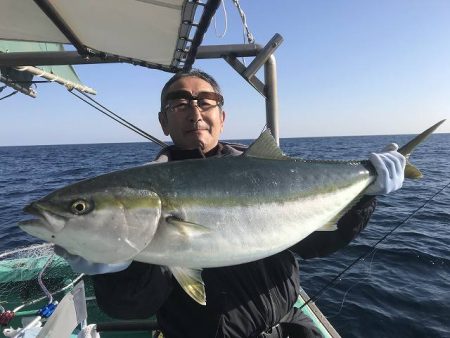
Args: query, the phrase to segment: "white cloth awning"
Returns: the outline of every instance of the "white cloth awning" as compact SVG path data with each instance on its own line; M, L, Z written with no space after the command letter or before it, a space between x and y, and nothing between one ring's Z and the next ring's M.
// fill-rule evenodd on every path
M74 40L70 38L71 34L80 42L82 47L98 52L114 55L130 61L136 60L169 68L180 68L191 45L195 25L192 25L194 18L198 18L196 11L203 11L207 6L199 5L195 2L184 0L74 0L1 0L0 5L0 39L71 44ZM70 34L55 23L55 17L68 29ZM53 15L49 15L48 11L42 7L51 7ZM210 15L215 11L215 7Z

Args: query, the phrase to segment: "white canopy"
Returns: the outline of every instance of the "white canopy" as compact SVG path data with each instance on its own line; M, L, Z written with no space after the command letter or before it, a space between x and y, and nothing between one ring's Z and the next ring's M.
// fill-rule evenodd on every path
M101 53L120 57L120 61L137 62L143 61L147 65L168 70L175 70L181 67L192 46L192 40L196 40L191 32L194 18L199 16L195 13L199 9L203 10L203 14L207 13L208 3L199 6L199 1L175 0L20 0L0 0L0 39L71 44L76 48L81 55L87 55L91 52L96 55ZM205 30L217 6L211 7ZM196 29L195 34L199 33L201 26ZM205 31L201 35L199 43Z

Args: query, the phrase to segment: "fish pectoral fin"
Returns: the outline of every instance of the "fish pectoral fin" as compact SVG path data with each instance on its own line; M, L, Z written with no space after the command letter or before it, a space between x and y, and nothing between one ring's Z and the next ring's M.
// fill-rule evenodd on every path
M266 129L249 147L244 153L243 156L255 157L267 159L279 159L283 160L288 158L282 151L277 144L269 129Z
M184 236L190 237L200 235L202 235L211 231L211 229L205 226L195 223L186 221L174 216L169 216L167 217L166 218L166 222L174 226L178 229L179 233L183 235Z
M198 303L201 305L206 305L206 295L205 290L204 283L201 276L202 269L197 269L177 267L169 267L170 270L175 278L186 293Z

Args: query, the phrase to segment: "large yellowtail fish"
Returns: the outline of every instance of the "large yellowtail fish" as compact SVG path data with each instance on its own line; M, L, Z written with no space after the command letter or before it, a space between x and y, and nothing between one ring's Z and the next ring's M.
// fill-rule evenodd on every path
M29 234L63 247L70 253L98 263L116 263L132 259L138 261L168 266L185 291L201 304L206 302L204 287L201 277L201 268L227 266L258 260L285 250L317 230L330 228L364 194L365 190L376 178L376 173L369 161L316 161L291 158L284 155L267 130L241 156L190 160L146 165L110 173L76 183L60 189L29 205L24 210L39 218L20 223L20 227ZM414 147L441 125L441 121L418 136L398 151L408 158ZM422 174L408 162L405 172L407 178L418 178Z

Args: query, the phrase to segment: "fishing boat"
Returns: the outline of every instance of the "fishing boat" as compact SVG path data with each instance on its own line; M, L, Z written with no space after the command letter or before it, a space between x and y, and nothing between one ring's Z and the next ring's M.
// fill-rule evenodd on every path
M78 64L127 63L161 71L174 73L183 69L190 69L198 59L223 59L246 81L261 94L266 103L266 122L275 139L279 143L276 63L274 53L284 39L277 33L263 46L255 43L224 45L202 45L203 37L219 5L220 0L210 0L203 2L197 0L119 1L103 0L89 1L40 0L30 1L4 0L0 5L0 81L15 91L34 97L37 95L30 86L36 76L65 85L69 91L82 93L87 101L93 99L87 94L95 94L94 90L82 84L71 66ZM95 323L97 331L104 337L149 337L149 331L157 335L158 325L155 319L132 321L120 321L107 317L97 306L89 277L75 274L64 260L54 254L52 244L41 244L9 251L0 255L0 298L0 320L5 337L19 337L25 335L41 337L74 337L90 323ZM339 335L302 289L296 305L310 318L325 337L339 337ZM119 122L159 144L165 144L120 118ZM247 65L240 61L239 57L253 57L251 63ZM258 78L257 71L264 68L264 80Z

